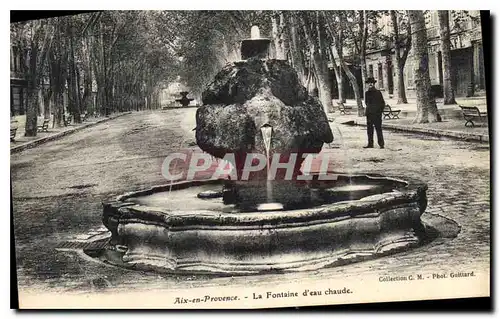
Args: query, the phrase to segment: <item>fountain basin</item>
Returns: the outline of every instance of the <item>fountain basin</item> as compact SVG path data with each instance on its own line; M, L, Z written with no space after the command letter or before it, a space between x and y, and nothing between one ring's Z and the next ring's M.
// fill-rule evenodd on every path
M190 93L186 91L182 91L184 92L180 92L181 97L180 99L176 99L175 101L180 103L181 105L185 107L189 105L191 101L195 100L193 98L189 98L186 96Z
M408 179L396 179L373 175L343 175L354 183L338 185L336 181L330 181L310 187L312 192L333 195L329 201L311 202L302 208L253 211L243 210L236 205L226 205L221 197L198 198L198 192L222 188L224 180L190 181L154 187L147 190L124 194L113 201L104 203L103 223L112 233L110 244L123 251L111 262L121 266L172 273L205 273L231 275L312 270L385 255L419 245L422 240L421 235L425 230L419 218L427 206L426 185L419 181ZM351 194L350 198L343 195L336 200L336 186L339 193Z

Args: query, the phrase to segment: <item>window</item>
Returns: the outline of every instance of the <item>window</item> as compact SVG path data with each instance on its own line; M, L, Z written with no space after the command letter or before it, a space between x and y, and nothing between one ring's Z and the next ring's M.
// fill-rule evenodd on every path
M369 66L368 76L370 77L374 77L373 66L371 63Z
M21 72L21 58L22 52L18 47L14 46L12 48L12 71L16 73L19 72Z

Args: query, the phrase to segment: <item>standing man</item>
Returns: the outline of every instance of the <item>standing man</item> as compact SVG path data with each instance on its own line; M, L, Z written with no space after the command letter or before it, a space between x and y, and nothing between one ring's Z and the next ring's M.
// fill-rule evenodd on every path
M366 108L365 112L367 124L368 145L363 148L373 148L374 146L373 138L374 126L377 134L377 142L381 149L385 148L384 147L384 140L382 130L382 114L385 107L385 102L381 92L375 88L374 83L375 85L376 81L373 77L368 77L366 81L368 85L368 89L365 93L365 102Z

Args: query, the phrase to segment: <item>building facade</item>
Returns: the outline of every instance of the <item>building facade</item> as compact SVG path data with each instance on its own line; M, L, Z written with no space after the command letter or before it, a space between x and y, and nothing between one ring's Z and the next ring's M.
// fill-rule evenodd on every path
M450 13L452 85L456 96L469 96L471 85L476 91L485 89L485 80L481 25L479 11L451 11ZM376 86L386 95L392 95L397 88L396 77L395 57L394 50L389 43L380 43L379 49L367 51L366 61L368 76L373 76L377 81ZM442 97L443 73L439 35L439 25L437 11L426 11L426 22L428 42L429 62L429 73L434 92L436 97ZM415 97L414 61L411 49L404 70L404 78L407 97ZM383 16L379 22L383 34L390 37L392 30L392 24L389 16Z

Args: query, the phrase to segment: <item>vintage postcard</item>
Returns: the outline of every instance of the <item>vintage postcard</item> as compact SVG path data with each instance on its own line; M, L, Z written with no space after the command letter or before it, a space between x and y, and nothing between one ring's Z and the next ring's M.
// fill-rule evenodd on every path
M489 25L489 12L454 10L346 10L326 11L260 10L99 11L15 20L10 25L10 168L14 258L12 270L17 276L19 309L63 308L98 309L253 309L442 299L490 296L491 189L490 146L487 53L491 45L484 37L484 27Z

